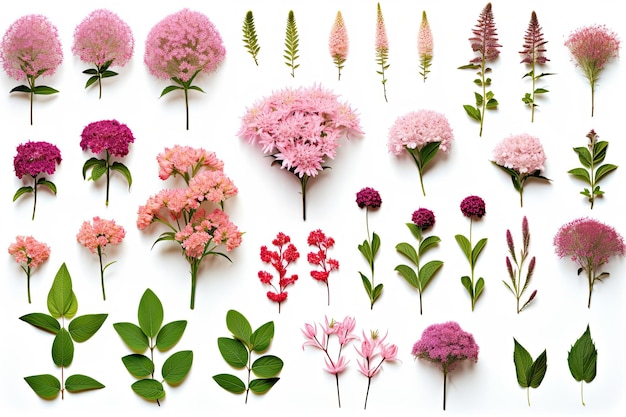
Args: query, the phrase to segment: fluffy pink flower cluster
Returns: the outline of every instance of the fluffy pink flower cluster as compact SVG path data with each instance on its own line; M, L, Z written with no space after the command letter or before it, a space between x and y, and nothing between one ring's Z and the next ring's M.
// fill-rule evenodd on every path
M43 15L31 14L22 17L15 21L5 32L0 49L0 60L7 74L14 79L19 80L29 77L36 78L41 75L52 75L63 60L62 46L58 34L57 28Z
M493 162L501 166L512 169L522 174L526 173L531 174L537 171L543 171L546 158L543 148L538 138L525 133L523 134L513 135L501 141L493 150Z
M98 216L94 216L91 222L87 221L83 222L77 235L77 241L90 251L92 253L96 253L99 251L103 251L107 245L115 245L122 242L126 233L124 228L113 220L102 219Z
M236 225L231 221L226 213L216 208L208 216L203 208L199 208L194 213L190 220L183 229L176 233L174 237L176 241L180 244L188 258L202 259L206 255L207 248L218 246L223 243L227 251L231 251L240 245L242 240L241 235Z
M27 268L32 268L36 267L48 259L51 251L48 245L35 239L33 236L17 236L15 242L11 243L8 249L8 253L13 256L16 262L22 264Z
M417 358L426 360L436 364L439 368L445 372L453 370L459 361L468 359L475 362L478 360L479 348L471 334L462 330L458 323L451 321L444 323L431 325L425 329L420 340L415 343L412 349L412 354Z
M443 114L430 110L420 110L418 111L410 112L398 118L389 130L388 141L388 150L395 155L399 155L406 149L420 149L428 143L440 142L439 149L448 153L454 137L452 129L447 119Z
M479 16L478 23L474 29L472 29L473 36L469 38L473 52L480 52L480 55L470 60L471 63L483 63L487 61L495 60L499 55L501 46L498 42L496 26L495 25L493 12L491 3L488 3L481 12Z
M133 54L134 48L134 40L131 29L118 15L107 9L99 9L92 11L74 30L74 42L72 46L72 53L77 56L85 63L92 63L99 67L108 62L112 65L123 66L129 61Z
M425 12L423 12L420 27L418 31L418 54L421 62L432 59L434 45L433 44L433 38L431 29Z
M347 57L349 47L349 43L347 31L341 12L339 11L330 32L329 41L329 51L332 58L337 61L344 61Z
M389 48L388 39L384 18L380 4L378 2L377 9L376 29L375 34L375 49L378 54L387 53Z
M178 12L167 16L153 27L147 36L145 50L144 61L152 75L161 79L177 78L183 82L188 81L199 72L212 72L223 60L226 52L220 34L206 15L186 8Z
M602 69L609 59L617 57L620 45L620 40L616 34L603 25L594 25L592 26L582 27L571 33L565 42L565 46L569 49L577 65L581 67L587 76Z
M92 153L99 154L106 150L112 155L123 157L127 155L129 151L129 146L135 139L130 129L125 125L116 120L100 120L102 121L93 122L87 125L83 130L81 134L81 140L80 145L83 150L90 149Z
M60 150L54 145L50 143L41 141L37 142L30 141L23 144L18 145L17 149L17 153L14 159L14 168L16 176L21 179L25 175L29 175L35 177L44 172L51 175L56 171L56 167L62 160Z
M157 156L157 161L159 165L159 176L162 180L166 180L171 176L182 175L187 183L201 168L214 171L222 171L224 165L222 161L217 158L215 152L209 152L201 148L195 148L188 146L175 145L173 148L167 148Z

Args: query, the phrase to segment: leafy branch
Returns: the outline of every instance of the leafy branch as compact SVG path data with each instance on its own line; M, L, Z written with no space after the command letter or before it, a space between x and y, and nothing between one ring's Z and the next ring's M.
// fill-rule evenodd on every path
M291 68L291 76L295 78L295 69L299 67L299 64L295 64L295 62L299 57L298 53L299 39L294 13L291 9L288 14L286 29L285 48L283 57L286 59L286 65Z
M120 162L116 161L111 162L110 154L108 148L105 151L106 156L104 159L100 159L93 157L87 160L83 166L82 170L83 178L89 180L96 181L106 174L106 205L107 207L109 202L110 176L111 171L116 171L122 174L128 183L129 191L132 184L132 176L129 169L125 165ZM91 169L91 174L88 179L86 177L87 171Z
M483 238L478 241L475 246L472 246L472 227L473 219L470 219L470 234L468 238L458 233L455 238L459 246L465 255L469 263L471 271L471 276L463 276L461 279L462 284L469 294L471 301L471 307L473 312L478 300L484 289L484 279L481 277L476 280L474 270L479 256L486 244L488 239L487 238Z
M99 99L101 99L102 91L102 79L118 75L119 73L109 70L109 68L114 60L110 60L101 65L96 65L96 69L92 68L84 70L82 74L91 75L85 84L85 88L89 87L97 81L99 89Z
M258 42L253 14L253 12L249 10L246 14L243 24L243 38L244 46L251 55L256 65L258 66L258 54L260 50L260 45L259 47Z

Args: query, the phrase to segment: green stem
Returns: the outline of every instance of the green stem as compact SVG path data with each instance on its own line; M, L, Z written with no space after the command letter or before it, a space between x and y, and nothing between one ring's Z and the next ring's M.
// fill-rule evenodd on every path
M98 246L97 249L98 255L99 257L100 269L101 283L103 300L106 300L106 297L104 283L104 271L102 259L102 254L103 256L102 250L100 246Z
M593 80L591 83L591 117L595 116L594 115L595 99L595 83Z
M33 105L34 97L35 81L35 77L31 76L27 76L28 84L29 82L30 92L29 94L30 98L30 124L33 125Z
M370 237L369 224L369 207L366 207L366 227L368 244L370 249L372 253L372 258L368 260L370 268L371 274L371 291L369 295L370 299L370 309L373 310L374 301L374 291L375 287L374 278L374 256L372 244L372 238Z
M485 116L487 99L486 96L485 73L485 66L486 60L483 53L483 56L481 62L481 81L483 94L482 95L483 98L482 103L482 108L480 122L480 126L479 137L482 137L483 128L483 124Z
M188 94L188 86L184 83L183 82L183 87L185 100L186 118L186 130L189 130L189 113Z
M446 369L444 369L443 374L443 409L445 412L446 408L446 397L447 379L447 373L448 373Z
M37 188L38 184L37 183L38 181L36 176L33 177L34 183L33 188L34 200L32 216L31 220L34 220L35 216L37 201Z
M105 204L108 208L109 200L109 191L110 185L109 187L110 179L110 154L107 148L106 151L106 169L107 167L106 176L106 200Z
M195 303L196 287L197 275L200 262L196 259L189 259L190 264L191 268L191 292L190 309L194 309Z
M584 401L583 392L584 381L581 381L581 386L580 390L581 394L581 401L583 406L587 406L586 405Z
M535 71L535 52L534 47L532 53L531 69L532 77L531 75L532 85L532 91L531 112L531 123L535 122L534 121L535 107L535 87L537 76L536 78Z
M300 179L301 184L302 204L302 212L303 220L306 221L306 187L309 179L308 175L304 174Z
M31 272L31 268L29 264L26 268L27 282L27 292L29 305L31 302L31 297L30 284Z
M594 281L595 280L593 276L593 267L589 267L588 274L588 284L589 288L588 303L588 308L590 308L591 299Z
M474 219L470 218L470 230L469 234L470 252L470 257L471 279L471 287L472 291L471 298L471 307L472 311L474 311L476 299L475 298L475 287L474 280L475 282L474 273L474 263L472 259L472 253L473 249L472 238L472 230L473 220Z

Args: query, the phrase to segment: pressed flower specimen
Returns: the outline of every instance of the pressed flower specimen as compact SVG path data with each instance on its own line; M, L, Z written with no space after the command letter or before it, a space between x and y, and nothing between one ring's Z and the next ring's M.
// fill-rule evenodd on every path
M388 141L388 150L397 157L405 150L411 155L418 169L422 191L424 196L426 195L423 182L423 175L426 168L440 150L445 153L449 152L454 136L452 130L447 119L443 114L430 110L421 110L408 113L398 118L389 130Z
M480 197L476 196L468 196L460 203L460 209L464 216L470 218L470 224L469 237L459 234L455 236L456 241L466 257L469 263L471 272L471 276L462 276L461 283L467 291L470 297L472 311L474 311L475 305L484 288L484 279L481 277L475 280L475 267L479 256L487 242L488 238L482 238L473 247L472 236L472 228L474 220L482 218L486 213L484 200Z
M584 333L576 341L568 353L568 364L571 374L575 380L581 382L581 388L580 392L582 405L585 406L583 394L583 387L585 382L589 383L594 380L597 372L597 358L598 352L591 337L589 324Z
M296 89L288 88L276 92L258 101L248 109L242 118L241 126L237 134L251 143L258 142L262 147L263 153L273 156L273 163L280 163L280 167L294 174L301 182L302 206L302 218L306 221L306 189L309 179L316 176L325 168L326 159L334 159L339 139L345 135L348 139L353 135L362 133L358 117L348 104L339 102L337 94L318 85L309 88L301 87Z
M525 278L523 278L523 270L525 262L529 255L530 234L527 217L524 216L522 222L522 247L519 252L519 258L516 252L511 232L507 228L506 235L506 241L510 256L506 256L506 267L510 280L510 284L503 280L504 285L508 288L515 297L517 302L516 307L518 314L530 304L536 296L537 290L533 291L525 303L520 306L520 300L530 283L533 275L536 262L535 255L531 258L526 270ZM513 258L514 268L511 261Z
M106 300L106 296L104 282L104 273L106 269L116 261L109 262L104 266L103 259L106 255L104 251L108 245L116 245L122 242L126 233L124 228L113 220L103 219L95 215L91 222L84 221L77 235L77 241L92 253L97 253L99 258L101 283L103 300Z
M331 236L327 236L321 229L315 229L317 230L311 231L307 239L308 244L317 248L317 250L307 253L307 259L310 264L318 266L321 270L312 270L310 273L311 277L315 280L325 284L327 292L327 304L330 305L330 292L328 280L329 276L332 271L338 270L339 266L339 262L335 259L328 257L328 250L334 248L335 240Z
M258 66L258 54L260 50L260 46L258 44L258 39L256 31L253 12L250 9L246 14L244 19L242 31L243 31L243 40L245 49L249 52L253 59L256 65Z
M215 153L199 148L177 145L171 148L167 148L156 157L160 168L159 177L163 180L178 176L184 179L186 188L163 189L157 194L150 197L145 204L138 209L137 227L142 231L153 223L160 223L166 226L168 230L160 235L155 244L162 241L172 241L178 244L191 269L191 287L190 308L193 309L195 304L196 284L199 268L202 260L211 255L223 257L230 261L229 257L218 249L222 244L228 253L241 244L242 234L223 210L224 201L237 194L238 189L223 171L223 162L216 157ZM207 205L219 205L212 211L207 211L203 203Z
M25 273L27 278L27 290L28 302L31 303L30 279L33 272L33 269L48 259L50 254L50 247L46 244L37 240L31 236L17 236L15 241L9 245L8 252L20 266Z
M605 192L600 189L598 182L619 167L613 164L603 164L608 148L608 141L598 141L599 136L593 129L585 136L590 140L586 147L576 147L572 149L577 153L580 162L584 167L575 168L568 171L568 173L584 181L591 188L585 188L580 193L588 198L589 203L592 210L597 197L603 197Z
M376 72L381 75L382 79L383 91L385 100L387 103L387 93L386 86L387 80L385 76L385 71L389 68L388 59L389 47L387 34L383 14L381 8L380 3L377 3L377 16L376 23L375 44L376 62L380 69Z
M482 89L482 93L475 93L475 106L467 104L463 106L469 117L480 123L480 127L479 136L482 136L485 115L487 110L495 110L498 105L493 92L487 89L491 86L491 78L487 75L493 70L487 65L499 56L501 45L497 42L498 40L491 3L488 3L481 12L479 16L478 23L472 31L473 35L469 40L473 51L479 53L476 57L471 59L469 64L459 67L459 69L468 69L477 70L477 77L473 82Z
M349 41L347 31L342 14L338 11L329 36L329 51L332 59L338 71L338 80L341 80L341 71L344 67L344 64L347 58L349 46Z
M19 81L26 78L28 85L20 85L14 88L10 92L21 92L29 94L30 100L30 124L33 125L33 103L34 95L48 95L58 93L57 89L43 85L35 86L36 80L41 76L52 76L64 58L57 28L43 15L32 14L21 17L8 28L3 37L0 49L0 59L4 69L10 77Z
M444 263L437 260L430 261L422 265L422 257L428 250L437 246L441 240L439 237L435 236L424 237L424 232L432 227L435 223L435 218L434 213L430 210L425 208L421 208L413 212L412 217L412 223L405 223L411 233L418 242L418 249L408 243L403 242L396 245L396 250L410 261L414 266L402 264L397 265L395 269L411 286L418 290L419 295L420 315L422 314L422 295L431 280Z
M285 290L286 287L295 283L298 278L298 274L287 275L287 268L299 258L300 254L288 235L279 232L271 244L278 249L271 251L264 245L260 247L260 258L262 262L272 265L278 274L278 287L273 284L274 275L266 271L258 271L258 277L263 284L271 286L273 290L266 293L268 299L274 302L278 303L278 311L280 314L281 308L281 303L287 299L288 294Z
M446 410L446 394L447 376L450 371L454 370L460 361L467 360L472 361L476 363L478 359L479 348L474 339L473 335L461 329L458 323L452 321L431 325L424 330L420 339L414 345L412 349L413 356L418 359L423 359L435 364L443 373L443 410Z
M520 53L523 58L521 63L530 66L530 71L525 74L522 78L530 77L532 83L531 92L525 94L522 100L531 110L531 122L534 122L535 108L539 106L536 102L536 95L543 94L549 92L546 88L537 88L536 84L539 79L549 75L554 75L551 73L541 73L537 74L539 67L550 60L543 54L546 52L545 45L547 42L544 38L541 27L539 24L535 11L532 11L531 18L524 39L523 49Z
M129 152L129 145L134 142L134 137L131 130L125 125L115 120L103 120L89 124L82 130L80 146L84 151L89 149L93 154L98 155L104 152L104 158L100 159L93 157L87 160L83 166L82 170L84 180L88 170L91 169L91 174L89 180L96 181L106 174L106 198L105 202L108 207L109 201L109 187L111 170L121 173L126 180L130 189L132 182L132 177L128 168L122 163L118 161L112 161L111 157L125 157Z
M545 376L547 369L547 352L545 349L534 361L528 351L514 338L514 361L518 383L522 388L526 388L527 392L527 401L529 407L530 405L530 388L538 388Z
M204 92L201 88L192 83L200 73L209 73L215 70L224 59L226 51L220 34L214 25L207 16L201 13L187 9L182 10L166 17L154 26L149 33L146 40L144 61L152 75L161 79L170 79L174 84L167 87L161 92L161 97L175 90L183 90L185 99L186 119L186 129L189 130L189 113L188 96L189 90Z
M574 220L562 226L555 236L553 241L556 253L561 258L569 258L578 265L578 275L585 271L588 284L588 308L590 308L591 298L593 287L596 281L601 281L610 276L608 272L600 272L600 268L614 256L623 256L626 250L622 236L612 227L591 218L583 217Z
M433 38L431 29L427 18L426 11L423 10L421 22L418 32L418 44L419 70L419 75L422 76L424 82L425 82L430 71L433 55Z
M286 26L285 45L284 55L285 63L291 70L291 76L295 78L295 70L300 65L295 63L299 57L298 53L299 41L299 37L294 12L289 10Z
M303 344L303 349L307 345L324 352L325 370L331 374L335 375L338 406L341 407L341 402L339 382L339 375L347 368L348 362L345 357L343 350L351 341L358 340L358 336L353 334L356 323L354 317L346 316L343 321L337 321L333 319L329 322L327 317L323 326L320 322L321 331L321 335L318 336L318 328L316 323L311 324L306 323L304 329L300 329L307 340ZM332 353L330 342L332 336L335 336L338 344L336 356Z
M543 148L539 139L528 134L519 134L510 136L506 138L496 145L493 151L493 158L492 163L511 176L512 182L515 189L519 192L520 206L523 207L523 197L524 185L529 178L534 178L549 181L549 179L541 175L541 171L543 171L546 158Z
M32 218L34 221L37 202L37 194L38 186L43 186L47 188L55 195L57 191L56 185L44 177L43 174L53 175L56 170L56 166L62 161L60 150L54 145L50 143L41 141L35 142L31 141L18 145L17 153L14 158L14 168L16 176L20 179L28 174L33 180L33 185L20 187L13 196L13 202L24 195L32 192L34 197Z
M373 231L370 236L369 223L369 213L370 209L377 209L382 205L382 200L378 191L370 187L365 187L358 192L356 196L356 202L359 208L365 208L366 214L365 216L366 224L367 237L362 244L357 245L359 250L368 263L371 276L371 280L361 272L359 272L365 289L370 301L370 308L372 309L375 302L382 293L383 287L382 282L376 285L374 281L374 264L375 258L380 247L380 236Z
M360 349L355 347L356 351L360 358L357 361L359 368L359 372L368 378L368 382L364 404L364 409L366 409L369 395L372 378L380 372L385 361L390 362L398 360L397 356L398 348L396 344L385 343L386 335L381 337L378 331L370 331L370 336L367 336L364 331Z
M593 118L595 105L595 89L600 73L608 62L612 59L618 56L620 41L616 33L615 33L603 25L594 25L580 28L571 33L565 42L565 46L569 49L576 65L581 68L591 87L591 115Z
M85 89L97 82L99 91L99 99L102 95L102 79L118 75L118 73L108 69L113 66L123 67L132 57L134 49L134 38L130 27L118 15L107 9L98 9L91 12L74 30L74 41L71 51L85 63L92 64L96 67L84 70L83 73L90 76L86 83Z

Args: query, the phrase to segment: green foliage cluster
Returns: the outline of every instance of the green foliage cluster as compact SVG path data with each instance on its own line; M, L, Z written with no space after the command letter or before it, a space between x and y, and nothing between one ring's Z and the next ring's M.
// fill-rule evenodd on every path
M258 44L258 39L255 27L253 12L250 9L246 14L244 19L242 31L243 31L243 40L245 49L250 53L256 65L258 66L258 54L260 50L260 46Z
M475 306L484 289L484 280L481 276L476 281L474 275L475 266L479 256L486 244L488 239L487 238L483 238L478 241L475 246L472 246L471 237L471 225L470 228L470 239L458 233L455 238L459 246L463 252L470 265L471 272L471 276L465 276L461 277L461 282L463 286L467 291L471 300L472 311L474 311Z
M364 240L362 244L358 245L358 249L368 262L372 276L371 280L361 272L359 271L360 276L365 289L370 301L370 306L372 310L375 302L382 293L383 286L382 282L376 285L374 283L374 260L379 249L381 241L379 235L374 232L373 231L371 240L368 239Z
M99 99L101 98L102 92L102 79L118 75L119 73L109 70L109 68L114 60L110 60L95 68L86 69L82 73L90 76L85 85L85 89L92 85L97 81L99 88Z
M10 93L16 92L20 92L29 94L30 102L30 124L33 125L33 105L34 95L50 95L58 93L59 91L51 87L42 85L38 86L35 86L36 79L47 71L49 70L47 68L39 70L36 75L31 75L25 74L29 85L21 85L17 86L10 90Z
M129 169L123 163L116 161L111 162L111 158L108 149L105 152L105 158L101 159L94 157L88 159L83 166L82 171L83 178L87 180L98 181L102 176L106 174L106 204L108 207L109 201L109 188L110 171L116 171L123 175L128 184L129 190L132 184L132 176ZM87 179L87 171L91 169L91 175Z

